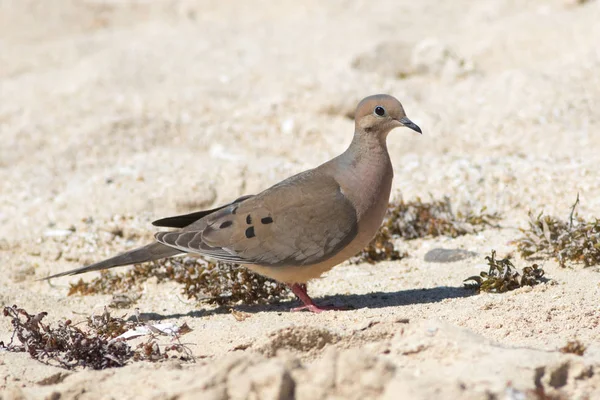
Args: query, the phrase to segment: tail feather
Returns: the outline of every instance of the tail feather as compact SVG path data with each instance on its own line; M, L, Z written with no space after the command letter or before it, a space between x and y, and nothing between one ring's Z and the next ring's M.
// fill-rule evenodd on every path
M116 267L139 263L155 260L176 255L182 253L180 250L158 243L153 243L148 245L129 251L97 263L49 276L42 279L44 280L71 275L75 275L88 272L108 269Z

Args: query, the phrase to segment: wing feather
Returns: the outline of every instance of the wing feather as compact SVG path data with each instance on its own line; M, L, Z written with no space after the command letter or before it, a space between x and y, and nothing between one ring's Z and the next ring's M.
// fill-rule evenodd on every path
M256 264L272 266L289 266L314 264L333 256L342 249L357 235L358 227L356 211L353 205L344 195L338 183L331 177L311 170L288 179L258 195L235 202L223 207L178 231L157 233L156 238L159 242L186 252L200 253L220 260L245 264Z

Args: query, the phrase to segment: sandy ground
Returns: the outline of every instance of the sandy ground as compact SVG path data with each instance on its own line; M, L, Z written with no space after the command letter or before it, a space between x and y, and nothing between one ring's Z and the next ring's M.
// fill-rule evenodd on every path
M46 385L37 383L63 370L43 365L24 354L0 353L0 399L124 399L234 399L411 398L521 399L537 387L563 398L600 398L600 321L598 268L561 269L554 260L541 261L553 283L502 294L473 294L462 289L462 280L485 268L483 257L493 249L507 255L531 209L565 217L579 192L581 216L600 216L600 23L600 2L546 0L434 1L202 1L0 0L0 266L0 304L21 306L32 312L49 311L48 323L63 318L81 319L109 303L111 296L67 297L68 278L49 283L35 280L141 244L151 238L153 219L206 207L261 190L287 176L323 162L342 151L350 140L354 123L346 117L361 97L382 91L402 100L409 117L424 129L422 137L407 130L394 130L388 140L395 171L394 196L408 199L450 196L455 205L485 206L502 214L501 228L455 239L435 238L398 243L411 256L399 262L339 266L309 287L312 295L322 302L354 306L354 310L318 314L286 312L293 303L241 308L251 316L239 322L230 313L182 300L175 285L149 283L136 307L164 322L187 323L195 331L185 336L198 362L134 363L118 370L66 372ZM477 257L446 265L423 262L424 253L435 247L460 248L479 253ZM556 351L574 338L589 346L583 357ZM10 320L0 318L0 341L10 338ZM124 237L114 241L109 232L116 224L126 230ZM72 227L76 231L67 239L51 234Z

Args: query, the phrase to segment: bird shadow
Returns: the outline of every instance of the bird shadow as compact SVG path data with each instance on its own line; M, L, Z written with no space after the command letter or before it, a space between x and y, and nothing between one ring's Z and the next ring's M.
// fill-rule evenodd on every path
M436 303L446 299L466 298L475 295L475 291L460 287L441 286L432 288L414 289L391 292L375 292L363 294L337 295L330 295L314 299L318 305L331 305L350 310L355 310L367 308L374 309L420 304ZM159 320L186 317L199 318L217 314L231 313L232 306L220 306L214 309L206 310L195 310L190 312L164 315L157 313L140 313L139 318L145 320ZM250 305L241 305L235 306L235 310L250 313L269 312L286 313L293 307L300 305L297 299L270 304Z

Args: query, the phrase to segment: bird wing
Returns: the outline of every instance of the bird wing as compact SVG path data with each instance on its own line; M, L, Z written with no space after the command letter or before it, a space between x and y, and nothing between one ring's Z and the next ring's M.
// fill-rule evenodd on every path
M273 266L290 266L315 264L333 256L351 242L358 233L357 213L353 205L343 193L337 181L332 177L316 170L310 170L287 179L259 194L236 203L232 203L178 231L157 233L156 238L159 242L185 252L201 253L221 260L245 264L255 264Z
M192 213L163 218L152 222L153 226L166 227L179 228L183 228L193 223L206 216L224 208L232 204L238 203L249 198L254 195L247 195L241 197L230 203L213 209L194 212Z

